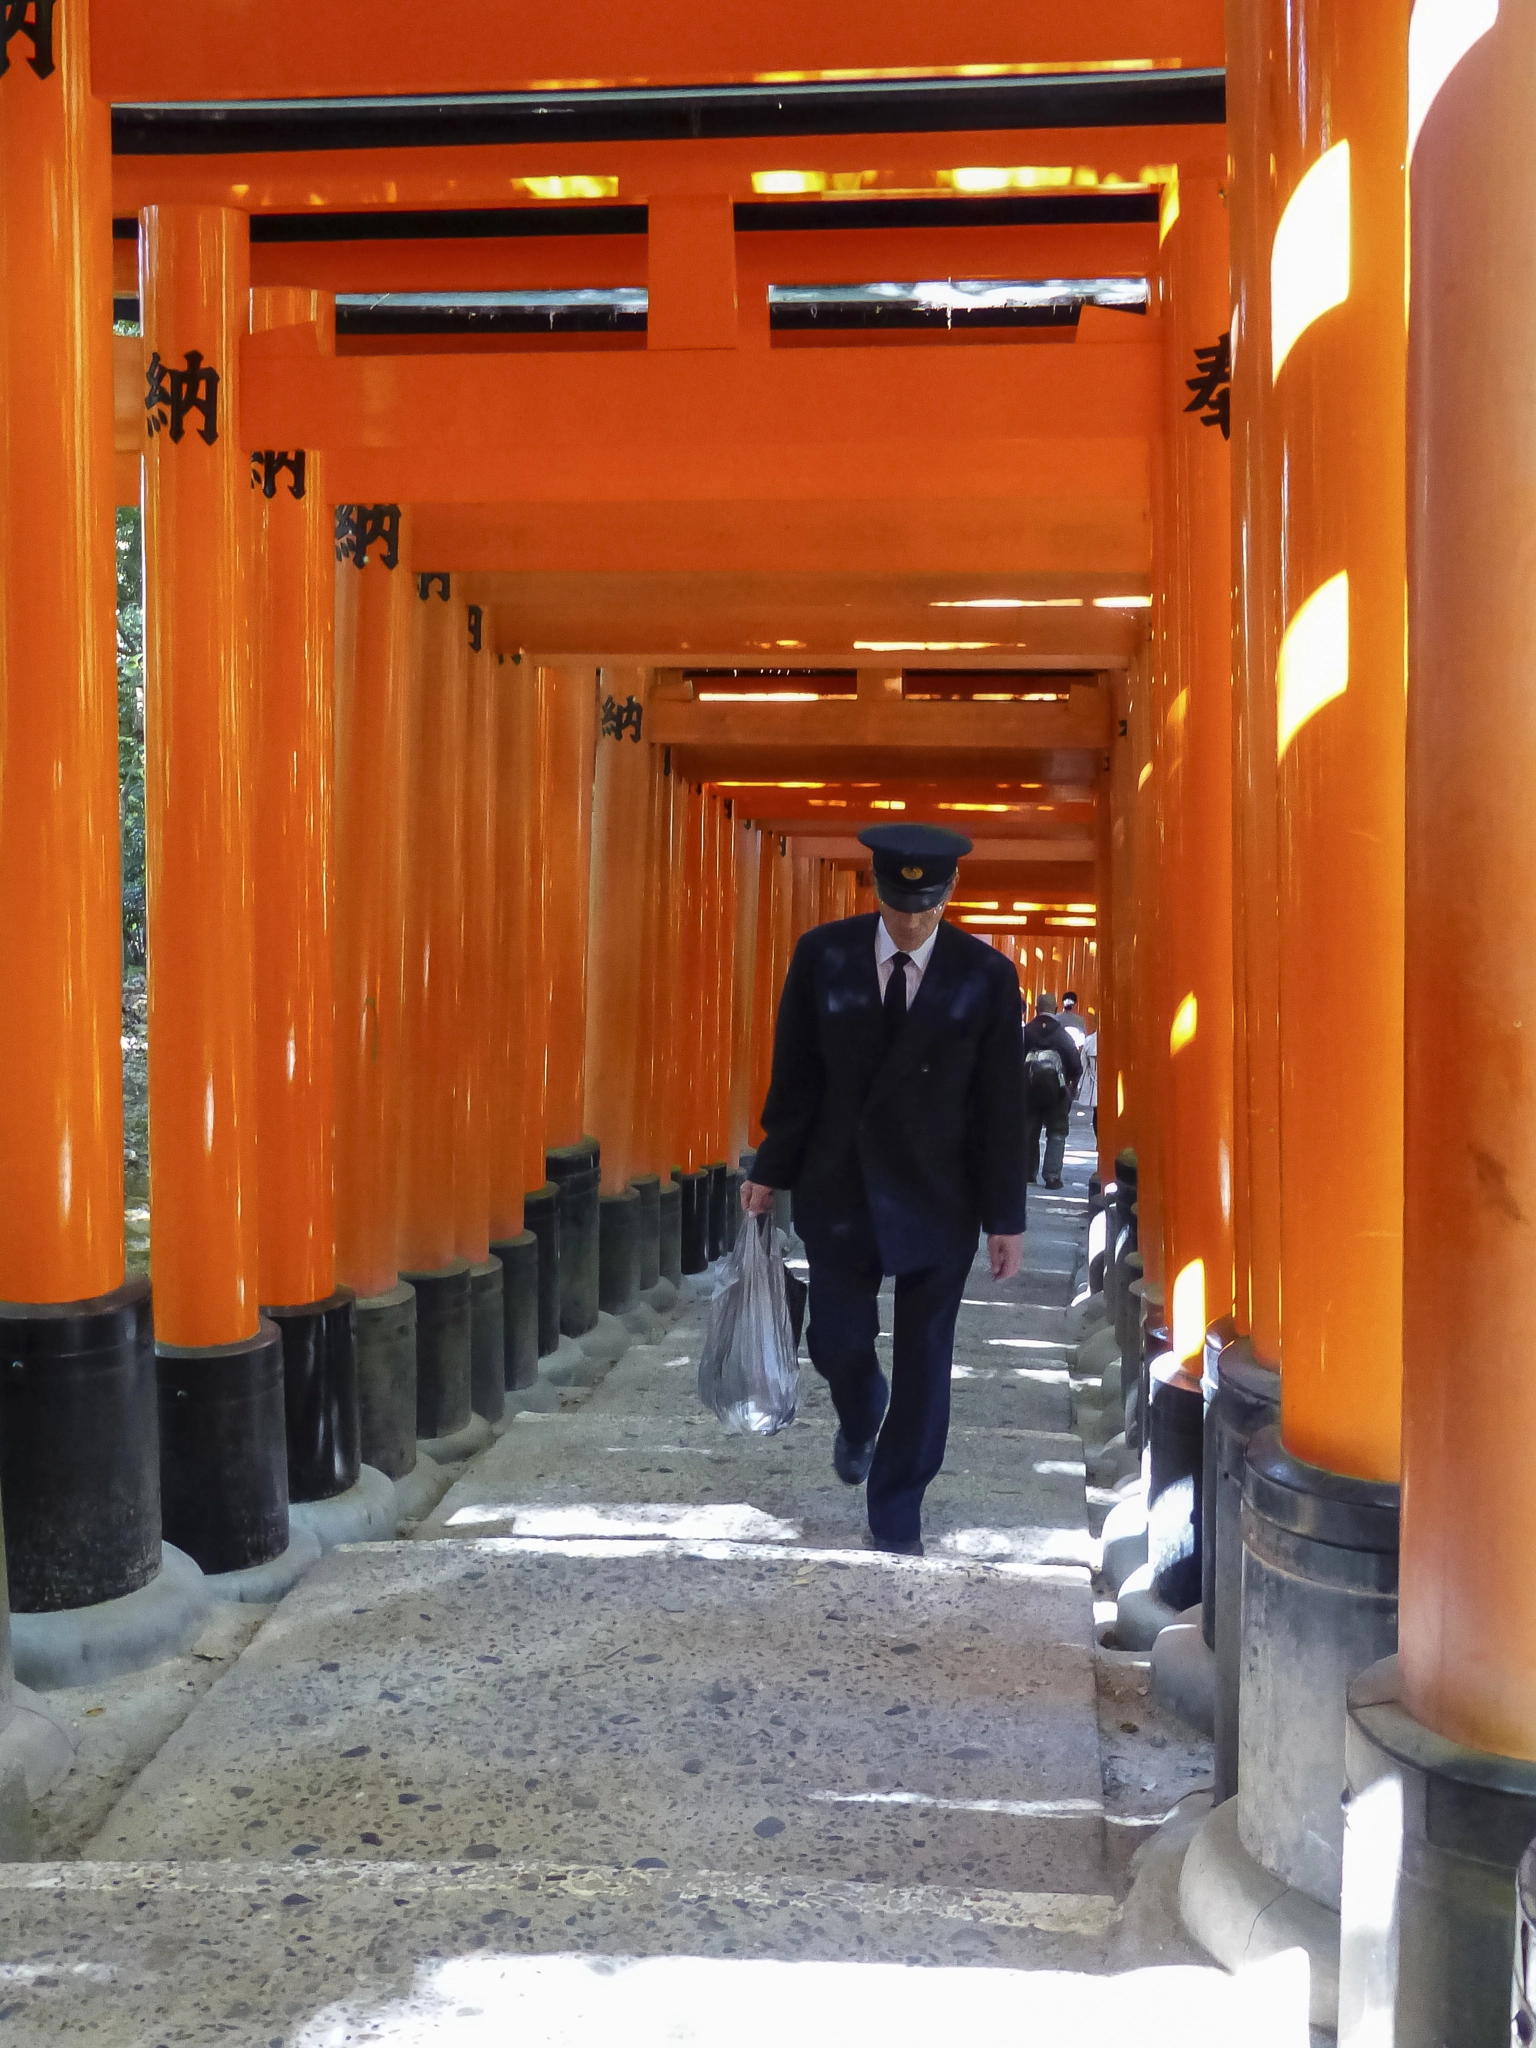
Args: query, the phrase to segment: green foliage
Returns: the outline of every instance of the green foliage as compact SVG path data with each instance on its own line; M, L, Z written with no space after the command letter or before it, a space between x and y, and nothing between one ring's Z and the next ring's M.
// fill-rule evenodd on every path
M123 950L127 963L144 963L146 935L144 731L144 622L141 514L137 508L119 507L116 513L117 642Z

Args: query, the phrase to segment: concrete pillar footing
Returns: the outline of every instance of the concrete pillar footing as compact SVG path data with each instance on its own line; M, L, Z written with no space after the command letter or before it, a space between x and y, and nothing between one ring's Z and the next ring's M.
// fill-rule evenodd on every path
M211 1594L207 1580L193 1560L170 1543L163 1543L160 1573L135 1592L89 1606L45 1612L11 1614L11 1627L15 1674L19 1684L43 1691L96 1683L148 1667L186 1652L201 1634L210 1614Z
M578 1339L562 1335L558 1348L540 1361L541 1379L557 1388L590 1388L603 1378L612 1360L591 1357Z
M661 1315L643 1301L639 1301L620 1318L634 1340L640 1343L654 1343L664 1334L666 1325Z
M1508 2042L1519 1908L1530 1909L1530 1871L1521 1862L1536 1831L1536 1763L1467 1748L1422 1726L1403 1704L1398 1658L1385 1658L1359 1674L1349 1686L1345 1746L1345 1812L1339 2012L1340 2045L1381 2041L1400 2048ZM1529 1937L1518 1944L1529 1969Z
M664 1275L652 1287L643 1290L640 1298L643 1305L647 1305L660 1315L668 1315L677 1308L681 1297L677 1284Z
M343 1543L387 1540L393 1536L399 1519L394 1482L377 1469L364 1464L354 1487L323 1501L290 1503L290 1530L305 1529L315 1535L325 1553Z
M418 1459L424 1457L440 1465L461 1463L489 1447L494 1438L493 1426L483 1417L472 1413L469 1422L460 1429L437 1438L421 1438L417 1440Z
M1162 1707L1208 1738L1215 1736L1216 1655L1204 1639L1200 1606L1195 1605L1159 1633L1151 1648L1150 1693Z
M1238 1833L1237 1800L1230 1800L1213 1809L1190 1843L1183 1862L1179 1890L1180 1914L1187 1932L1218 1962L1233 1972L1296 1948L1305 1951L1309 1963L1311 2026L1332 2030L1338 2018L1340 1940L1338 1915L1274 1877L1247 1854Z
M634 1341L633 1334L621 1317L600 1309L595 1327L576 1341L588 1358L605 1365L612 1365Z
M296 1519L290 1523L290 1540L287 1548L277 1557L263 1563L208 1576L206 1582L213 1601L234 1604L269 1604L280 1600L322 1557L325 1548L312 1529L300 1527Z
M1153 1589L1153 1566L1148 1563L1133 1570L1122 1586L1118 1595L1115 1628L1115 1643L1120 1649L1150 1650L1163 1630L1181 1620L1181 1613L1159 1598Z
M1148 1557L1147 1516L1144 1498L1139 1493L1121 1500L1106 1516L1101 1535L1103 1575L1117 1594L1130 1576L1146 1564Z
M15 1771L23 1777L28 1799L36 1800L72 1767L78 1742L65 1721L41 1695L20 1684L13 1686L10 1709L0 1731L0 1782Z
M394 1481L397 1530L402 1525L421 1521L429 1515L454 1482L455 1473L449 1466L438 1463L432 1456L420 1456L411 1472Z

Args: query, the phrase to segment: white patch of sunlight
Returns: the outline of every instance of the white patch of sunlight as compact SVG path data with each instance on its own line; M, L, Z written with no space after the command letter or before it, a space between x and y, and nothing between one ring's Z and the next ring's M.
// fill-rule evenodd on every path
M1355 1951L1353 1970L1343 1964L1345 1977L1361 1985L1371 1982L1375 1976L1374 1959L1395 1950L1397 1943L1398 1901L1404 1833L1402 1779L1386 1775L1352 1798L1347 1808L1342 1864L1352 1903L1351 1921L1344 1946ZM1378 2021L1357 2013L1352 2037L1364 2048L1390 2048L1390 2022L1384 2014Z
M1410 162L1423 124L1439 92L1468 51L1496 25L1500 0L1416 0L1411 16L1408 43L1408 109L1407 152Z
M1086 1477L1086 1468L1082 1459L1076 1460L1046 1460L1036 1461L1031 1468L1039 1476L1064 1476L1082 1479Z
M1194 993L1189 993L1179 1004L1171 1024L1169 1038L1170 1054L1175 1055L1196 1039L1198 1027L1198 1003Z
M1117 1071L1116 1086L1117 1114L1123 1117L1125 1110L1125 1092L1123 1072Z
M1099 1817L1103 1812L1102 1801L1095 1798L1071 1798L1024 1800L980 1799L961 1800L899 1790L895 1791L865 1791L841 1794L831 1791L812 1791L802 1795L813 1802L841 1805L884 1805L956 1812L989 1813L1026 1818L1062 1818Z
M1277 381L1283 364L1301 335L1324 313L1347 300L1350 287L1351 238L1350 229L1350 144L1344 139L1328 150L1308 169L1292 193L1276 229L1271 260L1272 381Z
M666 1536L685 1541L796 1542L802 1534L800 1524L778 1519L746 1504L623 1504L586 1503L569 1506L468 1505L449 1517L448 1527L469 1527L490 1522L507 1525L511 1535L557 1539L596 1537L620 1538Z
M1204 1260L1196 1259L1184 1265L1174 1281L1172 1305L1172 1337L1174 1353L1181 1364L1200 1357L1206 1332L1206 1295Z
M940 1538L938 1547L949 1554L969 1559L994 1562L1003 1561L1097 1568L1101 1560L1101 1546L1084 1530L1026 1528L1005 1529L978 1527L954 1531Z
M1060 1351L1066 1348L1064 1340L1047 1340L1023 1337L1004 1337L985 1340L990 1348L1029 1349L1049 1349L1055 1351Z
M1015 2041L1025 2014L1030 2048L1081 2048L1090 2041L1135 2040L1140 2048L1223 2048L1239 2037L1247 2048L1307 2048L1308 1964L1303 1952L1293 1949L1231 1976L1215 1965L1156 1966L1107 1977L1072 1971L959 1965L928 1967L873 1961L790 1961L773 1958L483 1953L418 1962L412 1990L399 1998L355 1992L320 2012L291 2036L295 2048L337 2048L365 2037L379 2048L505 2048L588 2048L596 2041L623 2041L626 2048L695 2048L728 2040L734 2048L837 2048L856 2039Z
M1277 666L1277 758L1282 759L1296 734L1325 705L1346 693L1349 677L1349 578L1346 570L1327 580L1301 604L1283 635Z

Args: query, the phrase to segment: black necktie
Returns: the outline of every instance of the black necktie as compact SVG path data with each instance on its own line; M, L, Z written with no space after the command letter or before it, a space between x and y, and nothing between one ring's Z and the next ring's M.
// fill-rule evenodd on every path
M891 969L884 996L884 1012L887 1044L893 1044L906 1020L908 1005L906 969L911 956L903 952L897 952L891 956Z

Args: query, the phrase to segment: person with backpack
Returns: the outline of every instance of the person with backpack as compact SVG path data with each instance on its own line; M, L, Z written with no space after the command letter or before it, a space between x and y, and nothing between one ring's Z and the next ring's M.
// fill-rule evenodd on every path
M1024 1029L1026 1117L1025 1165L1028 1183L1033 1184L1040 1166L1040 1140L1046 1138L1042 1184L1048 1189L1060 1189L1072 1101L1082 1076L1082 1058L1075 1035L1066 1029L1057 1016L1055 994L1042 991L1036 998L1034 1015Z

